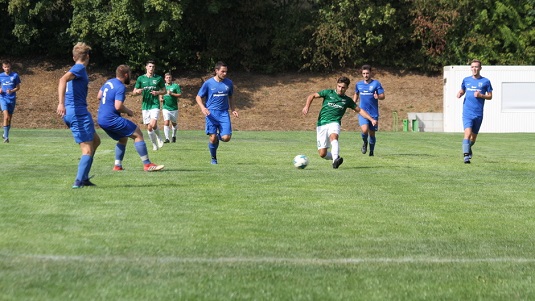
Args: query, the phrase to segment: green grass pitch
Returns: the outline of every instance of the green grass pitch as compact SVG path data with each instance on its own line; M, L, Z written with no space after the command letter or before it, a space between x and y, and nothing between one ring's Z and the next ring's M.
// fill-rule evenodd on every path
M72 188L80 153L68 130L30 130L12 129L9 144L0 144L0 300L535 300L535 169L534 134L481 134L475 146L472 164L464 165L461 151L462 134L434 133L378 132L375 158L360 154L361 136L354 131L342 131L340 141L343 164L335 171L329 162L318 157L314 132L259 132L235 131L231 142L220 144L217 166L210 165L207 138L202 131L179 131L176 144L167 144L157 152L148 150L152 161L167 166L163 172L145 173L131 140L128 145L123 172L112 172L115 142L99 131L103 141L96 155L91 173L96 187ZM292 160L296 154L306 154L311 161L303 171L293 167Z

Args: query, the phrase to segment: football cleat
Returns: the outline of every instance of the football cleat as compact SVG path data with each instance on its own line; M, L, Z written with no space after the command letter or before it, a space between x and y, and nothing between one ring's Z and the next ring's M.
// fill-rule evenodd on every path
M337 157L339 158L335 159L332 165L334 169L338 169L338 168L343 162L343 158L341 157Z
M217 165L218 163L216 158L212 158L211 160L211 164L213 165Z
M144 171L150 172L159 171L163 169L164 167L164 165L157 165L153 163L149 163L144 165Z
M363 145L361 149L362 154L366 154L367 150L368 143L367 145L367 143L363 143Z
M470 164L471 163L470 160L470 156L465 156L464 159L464 163L466 164Z
M114 165L113 170L114 171L122 171L125 169L120 165Z
M167 144L165 143L170 143L170 140L169 139L165 139L164 143Z
M172 143L176 143L176 136L174 137L172 137Z
M74 189L82 188L83 186L83 182L79 180L75 180L75 181L72 187Z

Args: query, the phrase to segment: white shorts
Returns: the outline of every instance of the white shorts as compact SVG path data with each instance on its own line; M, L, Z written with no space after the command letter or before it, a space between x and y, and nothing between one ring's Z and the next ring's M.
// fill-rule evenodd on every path
M328 124L320 126L317 127L317 145L318 149L327 148L329 148L331 144L330 145L330 140L329 136L334 133L338 135L340 134L340 131L341 127L339 123L333 122Z
M162 113L164 121L170 121L173 123L177 123L178 114L178 110L173 110L171 111L163 108Z
M144 124L148 124L150 123L152 119L158 120L159 115L160 113L160 109L151 109L149 110L142 110L143 125Z

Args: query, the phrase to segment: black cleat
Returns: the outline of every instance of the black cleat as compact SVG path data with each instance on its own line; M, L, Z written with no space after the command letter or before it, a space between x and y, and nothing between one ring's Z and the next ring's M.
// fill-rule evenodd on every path
M367 145L367 143L363 143L363 145L361 149L362 154L366 154L367 150L368 143Z
M343 158L341 157L339 157L335 160L334 161L332 165L334 169L338 169L338 168L343 162Z

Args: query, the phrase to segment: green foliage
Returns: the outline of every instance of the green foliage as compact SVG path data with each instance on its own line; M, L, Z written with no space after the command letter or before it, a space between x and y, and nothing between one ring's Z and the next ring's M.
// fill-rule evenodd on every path
M365 63L374 63L384 65L394 64L403 57L405 53L410 53L412 47L408 36L409 24L405 12L409 7L410 1L388 1L344 0L342 1L316 1L317 13L314 17L312 26L317 29L313 32L312 44L305 48L303 54L308 62L304 67L312 69L325 68L330 69L342 67L359 65ZM405 52L400 52L401 48Z
M34 54L45 53L53 56L63 54L65 46L69 44L65 30L70 21L72 7L70 1L62 0L43 0L39 1L21 0L10 0L7 8L13 27L11 31L12 36L17 40L17 43L13 43L13 52L19 55L26 54ZM4 23L4 17L2 17L2 23Z
M482 0L477 2L466 0L402 0L398 1L382 0L373 1L359 0L212 0L208 1L186 0L176 1L154 0L0 0L2 19L0 54L11 55L46 54L53 57L64 57L76 41L87 41L94 49L93 61L112 65L126 63L141 72L147 59L155 59L162 71L187 70L210 70L218 59L225 61L234 68L267 72L307 69L318 70L360 66L362 63L427 71L440 71L443 65L464 64L477 56L486 64L512 64L535 65L535 0Z

